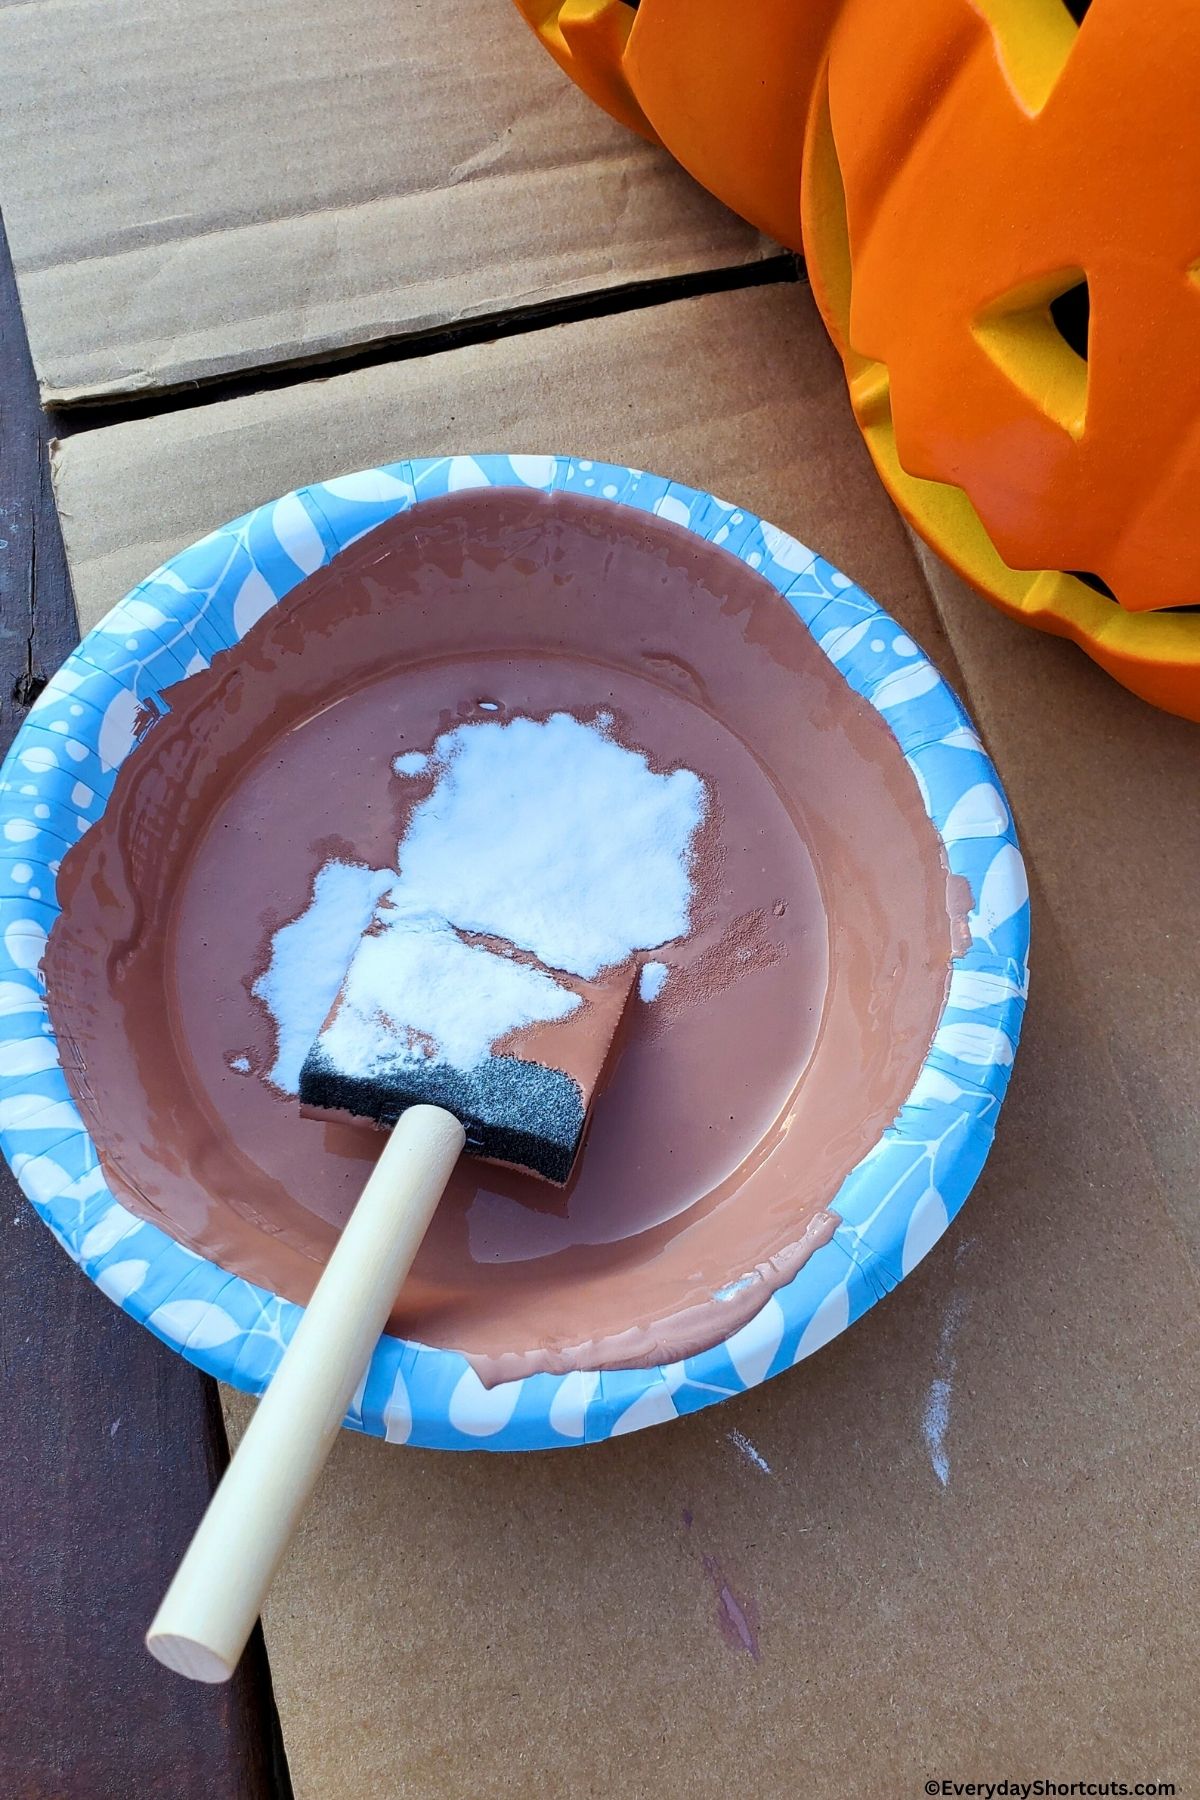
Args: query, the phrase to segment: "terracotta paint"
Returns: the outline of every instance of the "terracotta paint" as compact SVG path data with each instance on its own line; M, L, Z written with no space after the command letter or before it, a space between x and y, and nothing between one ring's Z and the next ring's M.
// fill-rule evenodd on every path
M384 525L304 581L209 669L176 686L121 771L104 817L65 858L46 965L52 1011L69 1082L118 1197L218 1264L299 1302L307 1299L379 1147L374 1128L307 1117L263 1080L275 1054L271 1021L251 990L277 928L307 907L316 873L331 854L385 868L428 782L395 776L391 760L469 718L611 713L616 735L662 771L684 765L703 777L712 800L697 848L698 895L690 938L651 953L672 970L660 999L630 1004L572 1181L562 1190L478 1160L461 1163L391 1320L396 1332L465 1353L488 1383L540 1370L641 1365L693 1353L731 1333L837 1228L830 1205L843 1178L898 1113L930 1048L969 898L948 884L939 842L897 746L879 715L849 689L787 604L745 564L672 524L597 500L483 489L430 502Z

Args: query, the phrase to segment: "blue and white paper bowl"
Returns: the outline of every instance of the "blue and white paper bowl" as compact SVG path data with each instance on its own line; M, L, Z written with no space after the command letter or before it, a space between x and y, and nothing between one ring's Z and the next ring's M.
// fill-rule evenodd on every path
M86 1274L124 1310L208 1373L256 1395L264 1389L300 1317L301 1308L207 1261L129 1211L111 1195L59 1063L38 964L58 909L54 892L59 861L102 812L134 737L139 706L234 644L280 598L366 532L426 499L481 485L600 495L682 526L746 562L788 601L849 685L876 708L896 738L944 844L949 869L970 883L972 947L955 962L939 1027L916 1084L896 1120L844 1181L831 1205L842 1221L829 1242L744 1326L714 1348L665 1367L531 1376L486 1390L461 1354L384 1336L345 1422L393 1442L454 1449L525 1450L590 1442L662 1422L735 1394L787 1369L836 1336L907 1275L947 1229L984 1165L1009 1077L1027 995L1028 889L1008 806L999 780L958 700L909 637L847 577L774 526L710 495L641 471L569 457L488 455L403 462L303 488L252 512L173 557L115 607L54 676L30 713L0 773L0 1144L32 1205Z

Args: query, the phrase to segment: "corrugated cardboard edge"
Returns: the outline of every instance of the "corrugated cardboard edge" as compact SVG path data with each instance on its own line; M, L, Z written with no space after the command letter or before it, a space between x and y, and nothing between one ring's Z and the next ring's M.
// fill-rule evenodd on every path
M658 304L757 283L788 278L797 260L761 235L748 243L745 255L728 263L702 266L678 258L647 271L636 280L617 280L597 287L586 278L549 281L545 291L518 309L492 310L489 302L463 306L452 312L436 308L409 321L402 332L386 329L373 333L352 328L288 346L272 346L267 354L252 349L174 365L164 377L147 368L82 383L59 383L50 373L39 377L39 396L47 411L134 401L150 396L163 400L194 390L200 400L205 388L292 374L302 380L307 370L336 377L339 362L384 360L441 353L461 345Z

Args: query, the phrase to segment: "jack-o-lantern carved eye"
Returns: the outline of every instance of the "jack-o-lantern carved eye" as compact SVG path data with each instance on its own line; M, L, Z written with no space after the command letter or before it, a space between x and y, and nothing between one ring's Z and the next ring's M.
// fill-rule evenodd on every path
M1004 68L1025 109L1032 114L1041 111L1060 78L1090 4L1090 0L975 0L978 10L990 27Z
M1052 319L1061 336L1080 358L1087 361L1090 332L1090 291L1085 277L1050 301L1050 311Z
M1081 270L1069 270L1026 284L984 309L974 322L973 335L991 359L1029 400L1074 437L1082 436L1086 417L1088 377L1087 359L1090 328L1090 294L1086 277Z

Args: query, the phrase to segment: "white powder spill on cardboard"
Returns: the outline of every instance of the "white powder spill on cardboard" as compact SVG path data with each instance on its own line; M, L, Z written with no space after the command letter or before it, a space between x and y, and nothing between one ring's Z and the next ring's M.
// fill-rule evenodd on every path
M743 1432L735 1428L728 1433L729 1440L746 1460L762 1473L769 1475L773 1472L766 1459Z
M466 1072L486 1059L496 1041L509 1032L538 1022L562 1019L581 1005L579 996L538 969L465 941L438 915L406 907L402 889L396 888L377 914L377 930L362 938L350 964L336 1014L319 1041L329 1063L347 1076L368 1079L398 1064L423 1062L436 1051L438 1059Z
M276 1059L267 1079L288 1095L297 1093L301 1066L337 994L356 948L372 917L376 903L394 879L394 874L331 860L317 874L310 906L296 919L274 933L270 963L252 990L268 1006L276 1029Z
M950 1467L946 1444L950 1413L951 1385L949 1377L935 1377L928 1391L923 1421L923 1430L932 1468L943 1488L949 1484Z
M433 793L415 809L399 851L401 886L411 905L437 914L461 929L500 938L534 953L547 966L585 977L687 934L692 888L689 847L705 811L705 785L689 769L656 775L644 756L612 740L599 722L588 726L561 712L542 722L526 719L466 724L440 736L433 749L439 775Z
M953 1378L956 1364L954 1340L967 1311L966 1299L960 1294L952 1293L945 1306L935 1358L935 1373L927 1392L922 1422L922 1430L933 1471L943 1488L949 1485L950 1465L947 1441L950 1420ZM967 1246L960 1246L960 1252Z

